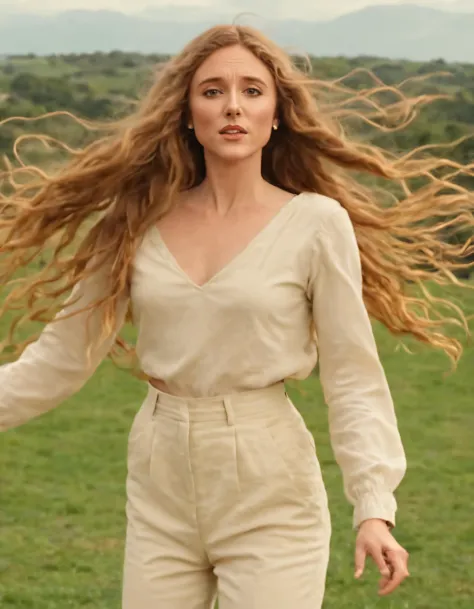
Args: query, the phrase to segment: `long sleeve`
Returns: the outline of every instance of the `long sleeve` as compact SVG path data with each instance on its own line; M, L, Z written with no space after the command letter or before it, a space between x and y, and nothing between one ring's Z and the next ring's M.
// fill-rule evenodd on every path
M101 334L101 309L83 311L73 316L62 319L64 315L83 308L102 297L104 290L104 274L98 272L91 277L77 284L71 293L70 300L78 299L75 303L58 313L59 321L54 321L46 326L37 341L28 346L17 361L0 367L0 432L17 427L52 409L79 390L91 376L102 360L108 353L115 340L117 334L124 322L128 303L128 297L123 297L117 308L117 323L115 331L98 344L97 339ZM91 348L91 341L96 341Z
M369 316L363 301L361 263L355 234L349 216L341 205L324 220L316 241L310 285L314 319L320 359L320 377L329 415L329 427L332 447L343 476L345 495L354 507L353 525L356 529L365 519L376 518L384 519L394 525L397 506L394 494L406 471L406 459L398 428L390 390L378 354Z

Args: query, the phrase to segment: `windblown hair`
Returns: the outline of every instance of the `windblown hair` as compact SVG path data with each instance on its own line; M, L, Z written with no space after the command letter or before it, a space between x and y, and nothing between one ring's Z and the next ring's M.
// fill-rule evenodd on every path
M69 289L105 265L109 265L110 287L101 304L104 308L104 333L114 326L117 301L129 285L134 255L144 233L172 208L180 192L199 185L205 177L204 151L187 127L189 85L197 68L212 52L235 44L247 48L267 66L276 81L280 129L273 133L263 152L262 175L269 183L296 194L307 190L335 198L348 212L356 232L362 262L364 299L370 315L395 335L408 335L444 351L455 364L462 353L462 342L447 332L450 323L468 330L465 313L453 302L430 295L428 284L460 284L455 272L468 266L473 258L474 197L462 183L474 176L474 167L434 156L428 145L400 156L347 135L344 121L386 132L406 127L416 116L419 108L437 96L406 96L401 85L391 88L375 78L373 87L353 89L346 85L347 78L329 81L317 79L261 33L247 26L225 25L212 28L200 35L158 71L156 81L130 116L98 127L108 131L81 150L67 149L73 158L52 176L36 166L23 163L15 148L19 168L8 163L2 177L11 190L0 198L0 283L19 281L5 299L0 314L16 309L24 312L11 323L8 347L21 347L13 337L17 323L51 320ZM27 271L46 250L50 254L43 268ZM446 234L462 231L463 241L447 240ZM118 337L117 345L128 346ZM81 121L93 130L95 125Z

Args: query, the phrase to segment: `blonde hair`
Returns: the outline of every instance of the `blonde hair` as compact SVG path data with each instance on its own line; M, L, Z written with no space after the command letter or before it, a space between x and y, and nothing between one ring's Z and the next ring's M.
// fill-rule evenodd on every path
M446 323L468 328L464 312L452 302L430 296L426 282L461 285L454 272L468 266L474 250L472 235L460 242L445 240L447 231L473 230L473 194L458 183L460 177L473 175L473 167L431 155L428 145L401 156L347 137L341 123L348 119L387 131L410 124L420 106L435 98L426 96L410 98L399 89L376 81L374 87L355 91L346 86L344 79L328 81L312 78L279 47L253 28L238 25L213 27L189 43L182 52L162 67L154 84L133 113L126 118L106 125L108 132L83 149L71 152L74 158L53 176L34 166L7 167L3 177L8 179L13 192L2 196L2 213L0 221L0 283L6 284L47 248L52 252L43 269L25 275L5 300L0 314L23 307L24 313L10 325L9 341L12 346L15 325L30 320L50 320L67 291L105 265L109 265L110 287L104 299L104 333L114 326L116 303L129 284L134 254L145 232L172 208L179 192L197 186L205 177L204 151L186 125L190 81L199 65L216 50L238 44L251 51L272 72L277 88L280 129L273 133L263 152L262 174L268 182L292 193L315 192L337 199L348 212L355 229L362 263L364 298L370 315L396 335L411 335L419 341L444 350L455 364L463 351L460 340L446 333ZM385 105L376 99L379 92L391 98ZM364 184L359 176L374 176L374 184ZM390 181L391 190L375 184L380 179ZM412 295L407 288L413 283L422 290ZM81 229L94 221L83 238ZM409 185L418 179L422 181L418 188ZM14 180L17 174L24 176L21 184Z

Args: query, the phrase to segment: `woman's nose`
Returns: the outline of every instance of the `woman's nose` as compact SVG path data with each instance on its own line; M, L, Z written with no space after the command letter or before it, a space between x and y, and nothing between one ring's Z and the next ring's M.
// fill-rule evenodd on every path
M241 113L240 101L238 95L236 91L231 91L229 94L226 109L226 116L239 116Z

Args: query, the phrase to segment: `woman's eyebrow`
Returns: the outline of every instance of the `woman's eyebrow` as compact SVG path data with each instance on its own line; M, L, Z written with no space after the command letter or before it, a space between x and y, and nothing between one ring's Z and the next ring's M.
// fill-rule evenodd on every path
M200 87L209 84L221 84L226 81L221 77L208 77L201 81L197 86ZM242 76L242 80L249 82L259 83L263 87L268 88L267 83L260 78L256 76L252 76L248 75L249 76Z

